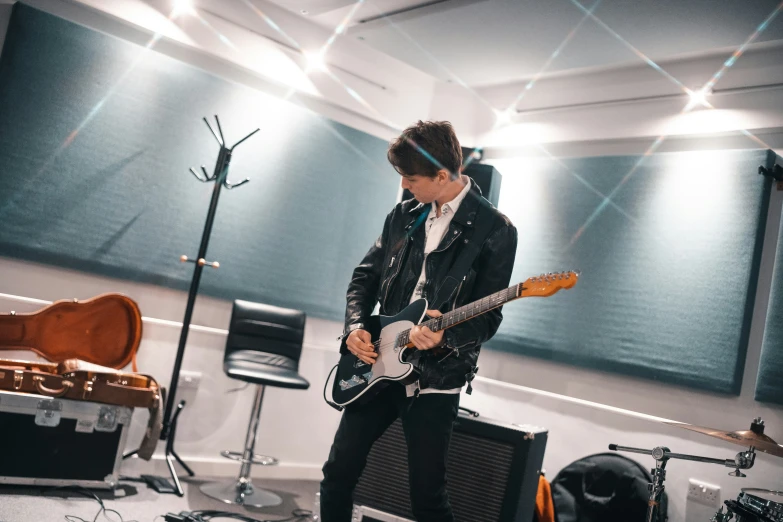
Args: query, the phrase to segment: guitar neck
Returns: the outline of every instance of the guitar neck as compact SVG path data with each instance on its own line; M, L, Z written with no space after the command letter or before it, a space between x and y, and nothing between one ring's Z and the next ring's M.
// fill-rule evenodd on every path
M498 307L502 306L506 303L522 297L522 284L518 284L490 295L484 298L455 309L439 317L431 319L420 324L420 326L425 326L434 332L444 330L478 316ZM410 330L405 330L399 334L400 345L406 345L410 343L409 336Z

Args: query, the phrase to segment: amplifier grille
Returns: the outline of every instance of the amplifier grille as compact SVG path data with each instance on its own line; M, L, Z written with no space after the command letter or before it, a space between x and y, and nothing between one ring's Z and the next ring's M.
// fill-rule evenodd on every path
M499 522L507 487L514 451L513 443L480 437L470 433L461 432L457 423L452 435L447 463L447 488L456 522ZM369 455L366 468L355 490L354 503L413 520L409 496L407 450L401 422L398 418L375 444Z

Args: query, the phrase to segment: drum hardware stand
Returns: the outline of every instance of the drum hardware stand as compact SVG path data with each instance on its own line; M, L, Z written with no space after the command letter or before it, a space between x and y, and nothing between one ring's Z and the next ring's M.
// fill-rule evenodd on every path
M648 490L650 494L646 522L655 522L659 503L664 490L664 484L666 473L665 467L669 459L677 459L716 464L735 469L728 476L743 477L747 476L739 470L750 469L753 465L756 457L755 448L751 446L747 451L739 452L734 459L718 459L670 452L669 448L663 447L657 447L652 450L621 446L611 443L608 448L613 451L622 451L650 455L656 460L656 466L652 471L653 483L648 484Z
M202 164L203 179L192 167L190 171L195 178L204 183L215 182L200 245L196 259L192 259L185 255L180 256L180 262L192 262L196 265L191 283L177 352L167 397L160 440L166 440L165 457L172 478L176 487L176 494L181 497L185 495L173 464L172 455L192 477L194 473L174 451L174 441L178 419L186 401L180 401L175 408L174 403L192 315L201 276L204 266L209 266L216 269L220 266L218 262L208 262L205 257L213 224L221 189L224 187L230 190L251 181L247 178L237 183L231 183L227 178L229 166L233 151L236 147L261 129L256 129L229 148L225 147L225 140L218 116L215 115L217 134L205 117L203 120L218 142L220 149L213 173L210 177ZM128 458L137 453L138 450L125 454L122 458Z

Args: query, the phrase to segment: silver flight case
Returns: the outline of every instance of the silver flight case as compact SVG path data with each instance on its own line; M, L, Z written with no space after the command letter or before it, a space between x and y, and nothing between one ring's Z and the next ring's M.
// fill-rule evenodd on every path
M90 402L51 398L38 395L0 391L0 484L9 484L47 486L80 486L90 488L111 489L116 486L126 437L132 414L132 408Z

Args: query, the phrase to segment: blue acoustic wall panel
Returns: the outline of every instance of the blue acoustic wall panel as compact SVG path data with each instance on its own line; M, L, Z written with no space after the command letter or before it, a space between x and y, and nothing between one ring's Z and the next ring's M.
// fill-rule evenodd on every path
M781 221L778 238L777 247L769 305L767 312L764 337L757 380L755 399L762 401L783 404L783 221Z
M230 145L257 127L262 130L236 149L228 178L234 182L249 176L251 182L233 191L222 190L207 258L221 262L221 269L205 271L200 292L229 299L240 298L299 308L317 317L342 319L349 274L377 236L396 197L399 177L386 162L387 143L293 105L222 79L168 57L17 3L14 7L0 65L0 254L187 290L194 265L178 263L179 255L196 256L213 186L197 182L187 169L204 163L211 174L219 148L201 118L218 114Z
M578 269L583 271L577 286L545 299L526 299L506 305L500 330L488 346L559 362L719 392L739 394L770 189L767 181L756 170L766 162L767 151L708 151L661 154L639 157L607 157L561 160L502 160L494 163L505 177L498 207L518 226L519 242L513 282L544 272Z

